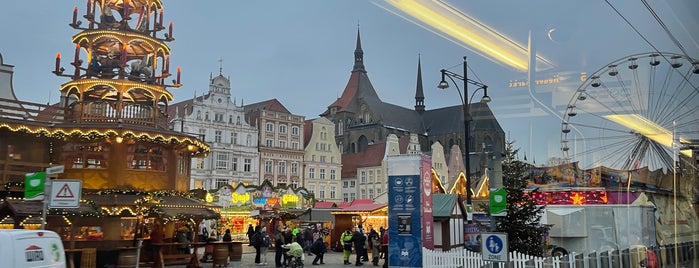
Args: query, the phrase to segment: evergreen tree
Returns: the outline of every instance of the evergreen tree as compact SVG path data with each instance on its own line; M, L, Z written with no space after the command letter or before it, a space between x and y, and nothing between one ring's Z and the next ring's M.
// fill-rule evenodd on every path
M512 141L506 141L505 156L502 163L503 179L503 184L507 193L507 215L503 217L498 217L496 227L498 232L504 232L508 234L509 250L534 256L543 256L545 252L545 240L544 236L548 231L549 227L539 224L544 211L544 207L537 205L533 199L525 192L528 182L529 175L526 169L526 163L520 161L516 158L519 148L515 149Z

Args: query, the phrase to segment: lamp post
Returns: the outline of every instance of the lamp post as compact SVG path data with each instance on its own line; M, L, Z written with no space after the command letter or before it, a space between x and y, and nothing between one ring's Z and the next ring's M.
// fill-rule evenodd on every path
M441 70L442 77L438 87L440 89L445 89L449 87L449 83L445 79L446 76L453 82L462 100L463 117L464 125L464 158L466 181L467 186L466 193L466 203L469 210L472 204L472 200L470 170L470 123L472 120L469 110L469 106L470 100L468 99L468 83L479 87L472 93L475 94L479 89L484 89L484 94L480 102L487 103L491 101L491 99L487 93L487 85L481 83L467 78L467 64L466 55L463 58L463 75L458 74L445 69ZM464 92L462 93L454 79L455 78L463 81ZM474 98L472 94L471 99Z

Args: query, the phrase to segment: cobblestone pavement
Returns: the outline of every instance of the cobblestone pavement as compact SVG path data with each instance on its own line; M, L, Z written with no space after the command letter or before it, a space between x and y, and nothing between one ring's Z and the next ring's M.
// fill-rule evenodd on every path
M264 267L270 268L275 268L274 259L275 253L273 249L270 249L267 253L267 259L268 265L264 266L260 266L254 263L255 255L255 251L253 247L244 245L241 261L230 261L228 266L218 266L221 267L229 267L227 268L239 267L250 268L255 267L259 268ZM342 252L328 251L324 256L324 264L320 265L312 265L312 262L315 256L305 255L304 267L333 268L337 268L342 267L347 268L352 267L356 267L354 261L357 255L353 254L350 257L350 261L353 265L344 265ZM384 261L383 259L379 261L379 266L373 266L371 262L364 262L363 267L382 267ZM202 268L216 267L211 263L200 263ZM175 265L171 266L167 266L165 267L180 268L185 268L185 265ZM371 253L369 253L369 254L371 258Z

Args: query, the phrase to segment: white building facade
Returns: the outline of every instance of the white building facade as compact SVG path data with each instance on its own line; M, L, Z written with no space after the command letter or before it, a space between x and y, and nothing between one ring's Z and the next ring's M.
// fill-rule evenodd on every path
M243 105L238 106L231 98L230 80L221 74L216 77L210 78L209 91L204 95L172 105L169 110L172 117L171 126L173 130L197 135L210 145L211 151L206 158L193 159L192 165L190 189L217 189L225 185L235 186L240 183L257 185L259 181L259 172L258 129L246 122Z
M338 203L342 201L341 182L341 172L342 168L341 153L334 137L335 129L333 122L323 117L310 121L306 121L306 133L305 152L304 159L305 163L304 172L304 186L309 192L314 193L314 197L318 201L333 202Z

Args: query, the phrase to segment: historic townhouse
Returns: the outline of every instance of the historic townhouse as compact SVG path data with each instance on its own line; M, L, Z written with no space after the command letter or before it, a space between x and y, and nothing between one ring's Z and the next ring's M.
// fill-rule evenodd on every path
M235 99L231 100L231 92L230 79L223 76L221 71L217 77L210 78L209 91L205 94L173 105L168 109L172 117L171 126L175 131L200 135L211 147L211 151L206 158L193 159L192 165L190 189L217 189L224 185L234 185L238 183L259 184L259 172L258 129L246 122L242 100L240 107L235 103Z
M260 183L265 180L269 181L275 186L293 186L294 188L302 186L302 178L304 155L303 141L304 129L304 116L294 115L290 112L276 99L269 100L244 106L246 120L259 129L259 138L260 169L259 173Z
M304 143L305 153L304 160L305 164L304 169L304 181L303 185L309 192L314 193L316 200L322 201L339 203L342 199L341 192L341 173L342 167L341 158L341 154L334 138L335 128L333 123L327 119L322 117L314 120L307 120L305 124L305 136Z

